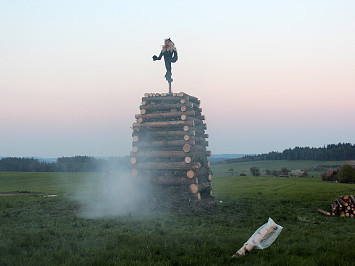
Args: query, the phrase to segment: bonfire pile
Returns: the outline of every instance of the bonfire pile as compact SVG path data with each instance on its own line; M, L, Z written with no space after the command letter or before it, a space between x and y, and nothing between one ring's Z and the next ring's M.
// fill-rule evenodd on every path
M355 216L355 199L353 195L345 195L347 196L342 196L337 199L335 199L333 203L331 205L332 211L331 215L339 215L342 217L349 217L354 218Z
M207 156L211 156L211 152L206 150L208 143L205 139L209 136L205 133L206 125L204 122L205 118L201 113L200 103L199 99L181 92L170 94L146 93L142 99L140 107L140 113L135 116L137 122L133 124L133 141L130 159L133 176L146 180L150 183L163 188L159 191L169 191L170 196L177 195L186 199L199 201L204 198L212 198L212 190L211 185L212 175L210 170L210 166Z

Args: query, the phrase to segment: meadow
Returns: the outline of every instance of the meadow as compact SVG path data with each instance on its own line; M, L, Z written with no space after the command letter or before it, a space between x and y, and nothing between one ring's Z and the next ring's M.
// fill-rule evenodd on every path
M153 209L149 213L136 210L125 215L95 219L87 219L78 215L82 206L72 199L72 195L84 189L82 185L89 179L103 179L103 173L32 173L0 172L0 193L19 192L25 193L20 195L0 197L0 265L189 265L354 265L355 219L325 216L316 212L317 207L329 210L331 202L340 195L355 194L355 184L344 184L323 182L319 177L309 178L286 178L239 176L226 176L221 173L229 169L231 165L218 165L213 167L215 174L213 181L213 189L218 205L213 209L188 212L172 212ZM284 229L269 249L256 250L244 257L230 258L248 239L258 227L267 222L269 216ZM44 197L55 193L57 197Z

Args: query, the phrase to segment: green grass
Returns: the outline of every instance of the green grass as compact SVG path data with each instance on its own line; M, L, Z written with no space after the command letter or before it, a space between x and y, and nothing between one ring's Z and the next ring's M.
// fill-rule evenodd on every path
M227 170L230 169L234 169L235 175L239 176L242 172L247 175L251 175L250 170L251 167L257 167L261 170L261 175L265 175L265 169L274 170L279 170L285 167L289 170L293 170L297 169L306 170L309 174L309 176L320 177L323 171L316 171L312 168L316 165L342 165L346 163L343 161L314 161L310 160L306 161L300 160L266 160L262 161L258 161L244 162L225 164L218 164L212 165L212 169L215 176L224 176L228 175Z
M78 216L81 206L69 199L72 194L84 189L82 185L85 180L103 177L100 173L0 173L0 193L22 191L37 192L24 195L0 197L0 265L188 265L354 265L355 252L352 246L355 241L355 220L321 215L314 210L318 208L328 209L331 201L343 194L355 194L355 184L340 184L323 182L318 178L227 177L215 175L213 181L214 194L219 204L213 212L173 213L163 212L155 210L145 215L134 212L124 216L98 219L85 219ZM277 240L266 250L254 250L250 255L232 260L231 255L239 249L258 227L267 222L269 216L284 228ZM42 197L48 194L58 194L58 197L50 198ZM230 165L223 165L227 170Z

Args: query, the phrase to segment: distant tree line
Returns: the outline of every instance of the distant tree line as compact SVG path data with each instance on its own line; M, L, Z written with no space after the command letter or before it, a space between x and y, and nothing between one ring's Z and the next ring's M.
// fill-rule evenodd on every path
M300 147L291 148L287 149L282 152L271 152L264 154L249 156L245 156L241 158L229 159L221 162L217 162L216 164L225 163L246 162L250 161L271 160L309 160L326 161L349 160L355 160L355 146L350 143L340 143L338 144L329 144L326 146L320 148Z
M37 159L33 158L28 158L8 157L0 159L0 171L7 171L30 172L95 172L106 171L111 168L124 167L128 167L129 163L128 157L114 157L106 159L99 159L94 157L84 156L77 156L73 157L62 157L57 159L56 162L49 162L41 161Z

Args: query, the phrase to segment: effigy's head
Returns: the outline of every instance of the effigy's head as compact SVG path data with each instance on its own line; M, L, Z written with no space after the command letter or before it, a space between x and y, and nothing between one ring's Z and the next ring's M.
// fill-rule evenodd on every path
M164 44L162 50L162 52L169 51L176 51L176 48L174 44L169 37L168 39L166 39L164 40Z
M174 43L172 42L170 38L164 40L164 44L167 46L174 46Z

